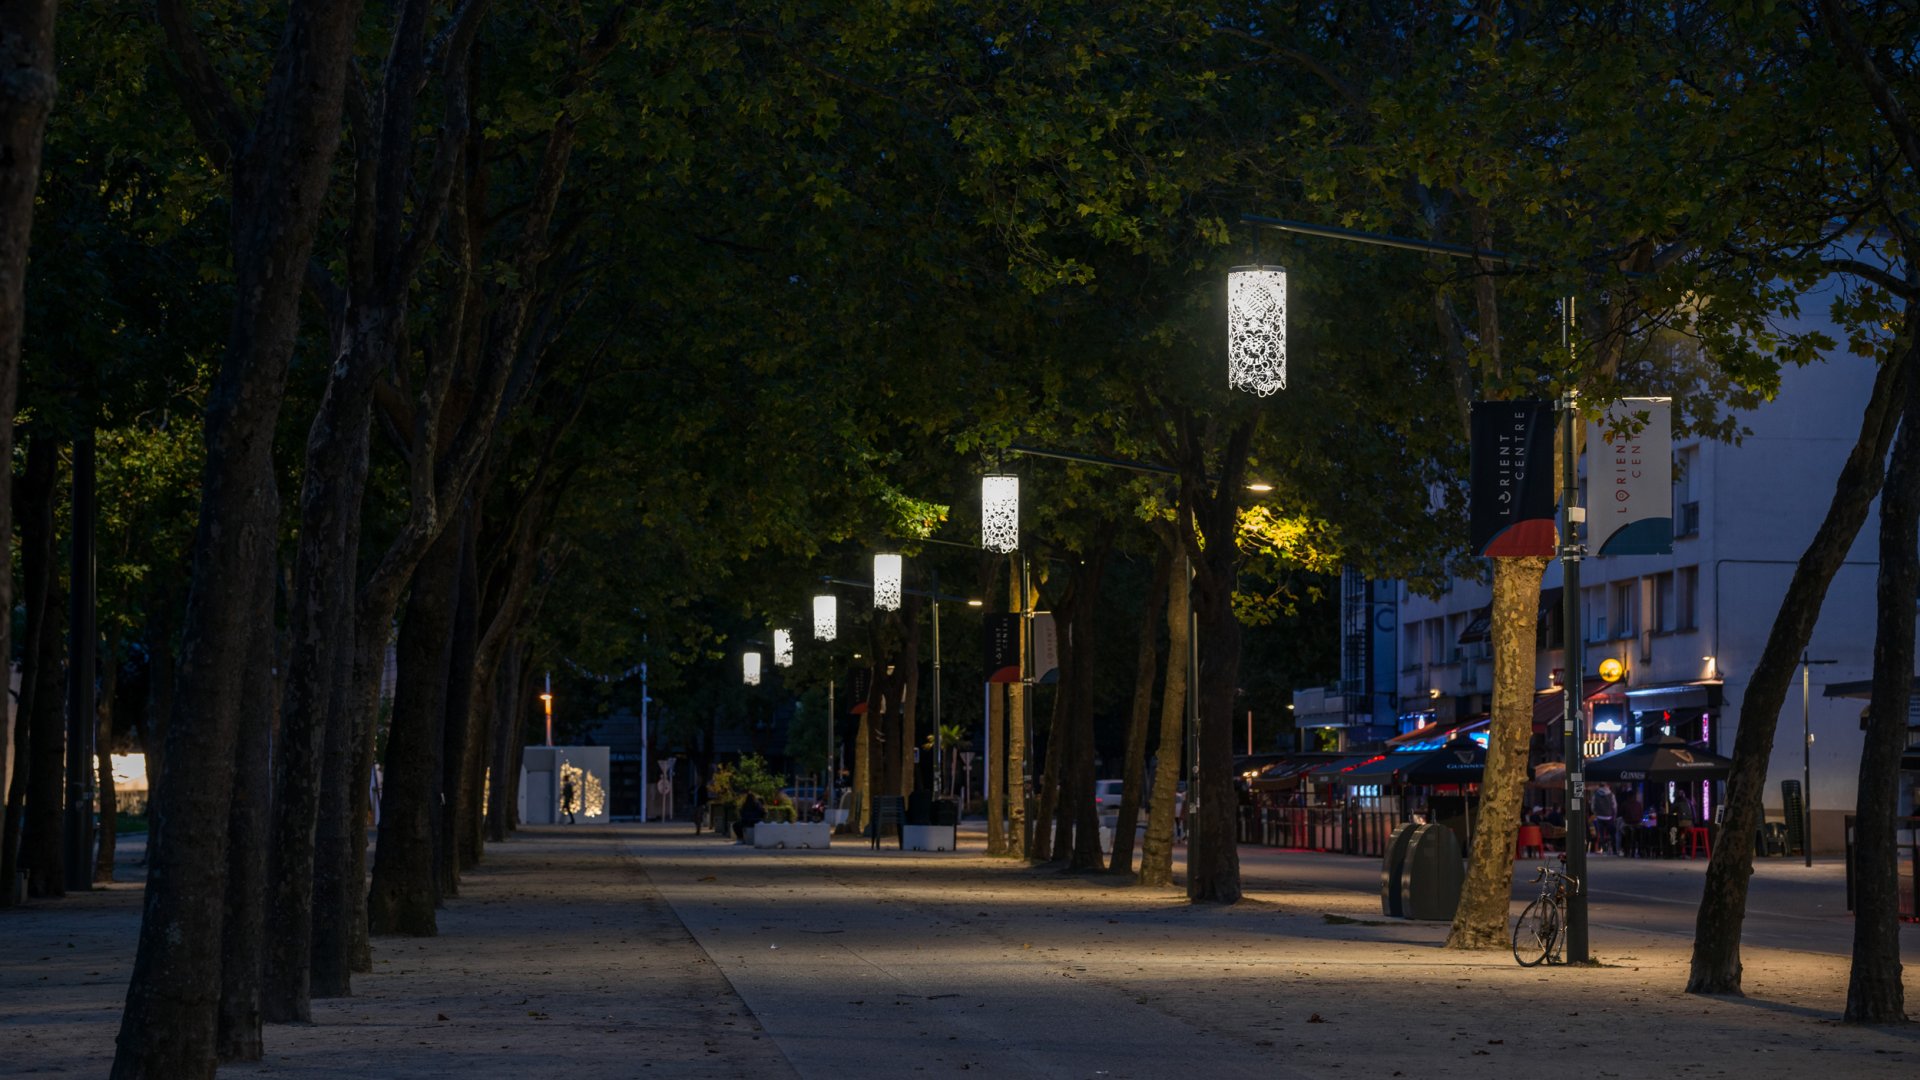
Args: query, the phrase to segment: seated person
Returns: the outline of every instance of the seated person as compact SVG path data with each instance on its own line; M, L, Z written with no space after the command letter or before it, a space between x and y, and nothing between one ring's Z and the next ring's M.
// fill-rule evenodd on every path
M756 795L749 792L743 799L738 816L733 825L733 830L737 839L743 843L745 830L754 826L765 820L766 815L764 807Z

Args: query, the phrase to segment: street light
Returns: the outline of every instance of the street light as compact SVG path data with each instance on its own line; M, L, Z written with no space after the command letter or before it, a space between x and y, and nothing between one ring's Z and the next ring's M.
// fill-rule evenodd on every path
M793 645L791 631L784 629L774 629L773 634L774 644L773 648L774 654L773 659L776 666L789 667L793 665L794 661Z
M1251 265L1231 268L1228 278L1228 354L1230 387L1265 397L1286 386L1287 321L1286 316L1286 270L1280 266Z
M544 690L539 696L543 702L545 719L545 746L553 747L552 716L552 709L553 695L551 691L551 676L550 671L545 674Z
M837 605L835 596L831 594L824 594L813 597L813 633L815 640L822 642L832 642L837 636Z
M1017 475L1001 474L989 474L982 477L982 491L981 546L988 551L1003 554L1011 553L1019 549L1019 479Z
M762 660L761 652L756 651L750 651L742 654L743 676L744 684L748 686L761 686L762 678L761 664Z
M903 558L897 553L878 553L874 556L873 573L873 602L876 609L889 611L898 610L901 605L903 569Z

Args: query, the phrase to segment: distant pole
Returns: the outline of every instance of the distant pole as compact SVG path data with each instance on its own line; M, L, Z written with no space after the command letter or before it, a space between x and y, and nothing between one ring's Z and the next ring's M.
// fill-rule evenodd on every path
M837 747L835 741L835 692L837 685L837 676L830 671L830 675L827 717L828 724L827 769L827 797L826 810L829 815L837 808L836 792L837 782Z
M65 886L68 891L86 891L92 889L94 832L96 701L95 517L95 441L90 430L73 444L69 696L66 765Z
M641 713L642 744L641 752L640 818L643 823L648 820L649 756L649 719L648 708L650 701L647 663L643 660L641 664L642 688Z
M551 674L549 669L545 674L544 690L541 696L543 703L545 719L545 744L548 748L553 746L552 703L553 697L551 690Z
M933 698L934 791L937 797L941 792L944 775L942 769L943 749L941 699L941 657L938 578L937 571L932 574L932 584Z
M1835 664L1837 660L1811 659L1810 651L1804 650L1799 663L1802 669L1803 709L1803 776L1802 839L1804 860L1807 867L1812 867L1812 801L1811 778L1811 748L1813 741L1810 728L1810 666Z
M1253 711L1250 707L1247 713L1247 754L1251 757L1254 753Z

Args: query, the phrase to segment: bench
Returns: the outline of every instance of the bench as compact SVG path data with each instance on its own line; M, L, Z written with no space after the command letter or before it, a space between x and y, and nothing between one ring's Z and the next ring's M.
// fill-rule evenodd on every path
M906 848L904 830L905 798L895 795L874 796L873 811L868 834L872 841L872 849L880 849L882 836L889 827L900 837L902 851Z

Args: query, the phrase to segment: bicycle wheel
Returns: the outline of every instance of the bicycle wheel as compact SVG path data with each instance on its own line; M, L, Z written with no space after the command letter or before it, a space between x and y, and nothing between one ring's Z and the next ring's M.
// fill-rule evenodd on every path
M1512 950L1516 961L1523 966L1537 966L1550 958L1558 939L1561 923L1558 903L1551 898L1543 896L1532 901L1516 921L1513 931Z

